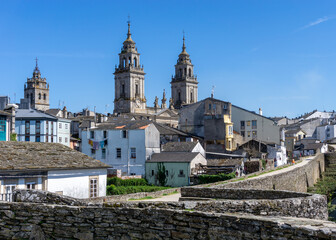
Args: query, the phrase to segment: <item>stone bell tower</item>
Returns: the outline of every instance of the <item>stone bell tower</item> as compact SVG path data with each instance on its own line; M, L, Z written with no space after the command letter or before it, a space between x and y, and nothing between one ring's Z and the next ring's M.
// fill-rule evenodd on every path
M27 82L25 83L24 90L24 98L27 99L30 104L30 107L34 109L45 111L49 109L49 85L46 81L46 78L41 78L41 74L39 69L38 66L37 57L36 59L36 66L33 73L33 77L31 78L27 78Z
M144 93L144 78L145 74L143 68L140 64L140 55L137 51L135 44L131 37L130 26L130 21L128 21L128 28L127 39L124 41L123 46L119 55L119 64L115 68L115 90L114 109L114 113L128 113L143 112L146 108L146 99Z
M183 42L182 51L178 57L177 63L175 66L175 76L172 77L171 86L171 94L175 108L179 109L183 104L189 104L197 102L198 96L198 85L197 78L194 74L193 70L193 66L191 62L189 54L186 51L185 42L185 38L183 35Z

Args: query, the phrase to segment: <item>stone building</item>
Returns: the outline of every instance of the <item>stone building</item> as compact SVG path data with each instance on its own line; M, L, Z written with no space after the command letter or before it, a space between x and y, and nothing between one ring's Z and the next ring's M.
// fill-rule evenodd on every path
M49 109L49 85L46 81L46 78L42 78L41 75L40 71L38 67L37 58L36 60L36 66L33 73L33 77L31 78L27 78L27 82L25 83L24 90L24 97L23 102L29 103L30 107L34 109L45 111Z
M179 126L181 130L204 138L205 146L206 151L222 152L235 150L236 144L233 143L233 124L231 121L231 103L212 98L207 98L203 100L196 103L185 106L180 109L179 122Z
M187 104L191 104L197 102L198 94L198 85L197 78L194 74L193 69L193 64L191 63L190 56L186 51L185 42L185 38L183 35L183 42L182 51L179 55L177 62L175 66L175 76L172 77L171 86L171 94L175 108L179 109L182 105Z
M138 52L134 42L131 37L130 26L130 22L128 22L128 28L127 39L124 41L123 46L119 55L119 62L118 66L116 66L114 74L115 76L115 93L114 108L114 112L119 113L134 113L137 109L146 110L146 100L144 92L144 78L145 74L144 71L143 66L140 65L140 55Z

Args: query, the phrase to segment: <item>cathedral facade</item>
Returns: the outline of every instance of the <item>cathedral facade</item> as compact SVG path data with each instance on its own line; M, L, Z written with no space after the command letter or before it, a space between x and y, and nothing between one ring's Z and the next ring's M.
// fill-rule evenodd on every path
M174 109L180 109L183 105L197 102L198 94L198 84L197 79L193 72L193 66L191 62L189 54L186 51L184 36L182 50L178 57L177 63L175 66L175 74L172 78L171 85L171 96L168 106L165 91L164 91L160 106L158 97L156 96L152 107L147 106L147 101L145 95L145 75L143 67L140 63L140 55L137 50L135 43L131 37L130 22L128 22L128 28L127 39L123 42L123 46L119 55L119 63L116 65L114 74L115 78L115 89L114 110L114 114L133 114L146 116L148 118L153 115L157 116L160 112L166 111L164 112L170 111L170 114L177 116L178 111Z
M40 71L38 67L37 58L36 61L36 65L33 73L33 77L31 78L27 78L27 81L24 86L24 102L31 108L39 110L44 111L48 110L50 106L49 103L49 85L46 80L46 78L42 78L41 75Z

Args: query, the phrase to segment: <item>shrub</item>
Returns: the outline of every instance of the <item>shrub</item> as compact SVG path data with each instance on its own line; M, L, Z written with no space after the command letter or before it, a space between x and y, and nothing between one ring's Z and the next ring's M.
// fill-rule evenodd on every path
M15 133L11 133L10 136L10 141L17 141L17 134Z
M235 172L231 172L233 173L226 174L222 173L217 175L202 175L198 176L198 177L200 184L203 184L216 182L228 180L234 178L235 178Z
M112 177L107 179L107 186L111 185L120 186L144 186L148 185L147 181L146 180L142 178L138 179L126 179L124 180L116 177Z
M118 195L134 193L141 192L152 192L168 189L169 187L151 186L120 186L110 185L108 186L107 187L107 195Z

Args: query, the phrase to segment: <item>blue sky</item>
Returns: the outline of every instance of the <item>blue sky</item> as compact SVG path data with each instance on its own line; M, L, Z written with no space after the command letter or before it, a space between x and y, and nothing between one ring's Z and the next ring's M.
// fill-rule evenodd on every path
M152 106L156 95L161 99L164 88L170 98L170 83L177 57L181 50L183 29L186 35L186 45L199 81L199 100L210 96L212 87L215 86L215 97L256 112L261 107L265 116L285 116L294 117L314 109L327 110L335 110L336 66L336 1L260 1L130 1L51 1L1 1L0 14L0 95L8 95L17 102L23 97L23 88L27 77L31 77L35 63L34 59L38 56L40 71L50 84L50 103L52 108L65 105L71 111L79 111L88 106L91 110L96 106L99 112L113 112L114 86L114 67L118 62L118 56L127 32L127 16L130 15L132 36L137 45L146 74L145 83L145 94L147 98L147 105Z

